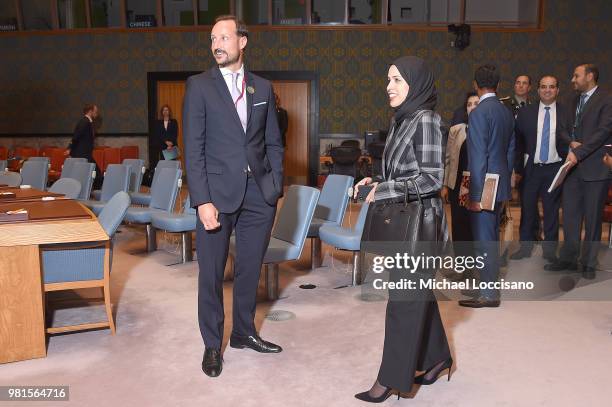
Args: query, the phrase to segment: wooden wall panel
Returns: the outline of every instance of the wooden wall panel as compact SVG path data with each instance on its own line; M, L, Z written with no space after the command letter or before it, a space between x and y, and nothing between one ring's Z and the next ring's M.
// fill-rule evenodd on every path
M301 184L307 184L308 178L308 119L309 94L309 82L287 81L273 81L273 86L281 101L280 105L288 111L288 120L287 143L285 150L285 159L284 163L285 179L286 184L298 183Z

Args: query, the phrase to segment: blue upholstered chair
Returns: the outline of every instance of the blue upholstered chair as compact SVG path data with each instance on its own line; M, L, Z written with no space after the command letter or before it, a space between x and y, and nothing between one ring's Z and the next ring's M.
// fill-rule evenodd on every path
M265 268L265 282L268 299L273 300L278 298L279 292L278 281L279 263L299 259L306 239L309 226L313 217L320 192L315 188L297 185L292 185L288 189L283 201L283 205L279 211L263 261ZM236 250L235 236L231 236L229 252L233 260Z
M87 162L75 162L69 172L69 178L75 179L80 182L81 186L81 191L79 195L79 200L88 200L90 196L94 178L96 177L95 170L95 164ZM61 178L65 178L63 170Z
M142 183L143 175L145 171L144 160L140 159L124 159L122 162L123 165L130 167L130 178L128 190L130 192L139 192Z
M22 179L22 184L26 185L30 185L34 188L41 190L46 190L48 176L49 162L48 158L44 157L39 157L47 160L27 160L23 165L20 171Z
M62 178L64 179L59 179L49 188L49 192L57 193L62 194L71 199L78 199L79 193L80 195L81 186L80 182L74 179L70 178Z
M161 168L156 171L156 177L151 187L151 199L148 207L130 207L127 212L125 217L125 221L139 224L146 224L146 252L155 251L157 246L155 229L151 224L151 218L154 213L168 213L172 212L178 192L182 171L175 168Z
M159 174L159 169L165 168L180 169L180 161L176 160L160 160L156 166L151 185L154 185ZM151 197L152 193L138 192L130 192L130 196L132 200L132 204L139 205L148 206L151 201Z
M7 160L0 160L0 172L3 171L5 171L7 167Z
M21 185L22 181L22 178L20 174L15 172L7 171L3 171L1 172L0 173L0 184L9 186L14 187Z
M329 224L341 226L349 199L349 190L352 186L354 181L353 177L344 175L332 174L328 175L322 188L315 213L309 228L307 237L311 238L311 268L314 269L321 266L322 261L321 256L321 242L319 238L319 229L324 224Z
M47 328L47 333L59 333L78 330L110 327L112 334L116 333L110 298L110 276L112 261L112 239L130 204L129 194L120 191L109 201L99 216L99 222L111 240L104 242L91 242L76 244L64 244L41 246L42 267L45 292L73 289L99 287L103 289L103 295L108 321L67 326Z
M353 228L345 228L339 225L331 224L323 224L319 230L319 236L321 241L338 249L352 251L353 257L352 285L361 285L364 276L362 272L363 264L363 254L360 250L361 239L369 205L368 203L363 203L356 221Z
M151 224L155 229L164 230L171 233L181 233L181 263L185 263L193 260L193 252L192 233L196 228L197 217L195 209L191 207L189 195L187 196L182 213L169 213L165 212L152 214L151 219Z
M70 158L66 158L62 166L61 177L62 178L75 178L71 176L74 166L77 162L87 163L87 159L83 158L78 158L68 157Z
M98 195L99 199L97 200L85 200L81 202L93 211L96 215L100 213L108 200L118 192L121 191L127 192L129 183L131 169L125 165L119 164L111 164L107 166L104 177L102 187Z

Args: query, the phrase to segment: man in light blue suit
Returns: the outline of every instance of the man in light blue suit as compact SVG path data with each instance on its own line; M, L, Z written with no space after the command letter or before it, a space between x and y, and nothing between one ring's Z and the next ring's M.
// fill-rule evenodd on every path
M515 156L514 119L509 110L497 100L496 91L500 78L499 72L494 65L482 65L475 71L474 85L480 100L478 105L469 116L467 146L470 176L470 186L469 199L470 221L474 237L477 256L485 256L485 266L480 271L481 284L492 284L498 281L499 269L499 235L501 209L504 201L511 199L511 179ZM500 306L499 291L492 287L481 289L477 298L458 302L462 306L477 308ZM499 175L499 182L493 211L483 210L481 204L484 182L487 173Z

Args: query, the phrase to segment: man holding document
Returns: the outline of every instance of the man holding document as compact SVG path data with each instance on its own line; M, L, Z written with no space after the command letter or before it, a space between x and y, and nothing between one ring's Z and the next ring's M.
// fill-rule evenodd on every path
M497 100L496 91L500 78L498 69L492 65L482 65L475 72L474 85L480 100L478 105L469 116L467 147L469 160L470 186L468 207L477 256L486 256L485 267L480 270L480 282L497 282L499 273L499 246L500 218L502 202L511 199L511 176L514 163L514 118L508 109ZM491 289L480 290L478 298L459 301L459 305L473 308L496 307L500 304L499 291Z
M606 150L605 145L612 143L612 96L597 85L599 74L598 68L590 63L575 67L572 83L578 94L573 100L571 110L573 118L573 127L559 135L569 147L567 159L572 167L563 184L563 195L562 199L564 234L564 243L560 252L559 260L544 266L547 271L578 271L577 259L580 253L581 225L584 218L585 234L580 261L583 267L583 277L590 279L594 278L597 265L597 256L602 234L602 216L611 174L607 167L602 165Z

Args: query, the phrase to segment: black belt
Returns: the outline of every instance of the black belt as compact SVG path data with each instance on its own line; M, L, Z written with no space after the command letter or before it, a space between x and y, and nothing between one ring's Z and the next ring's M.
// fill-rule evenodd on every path
M562 161L557 161L559 162L549 163L534 163L534 166L541 167L555 165L561 165L562 163Z

